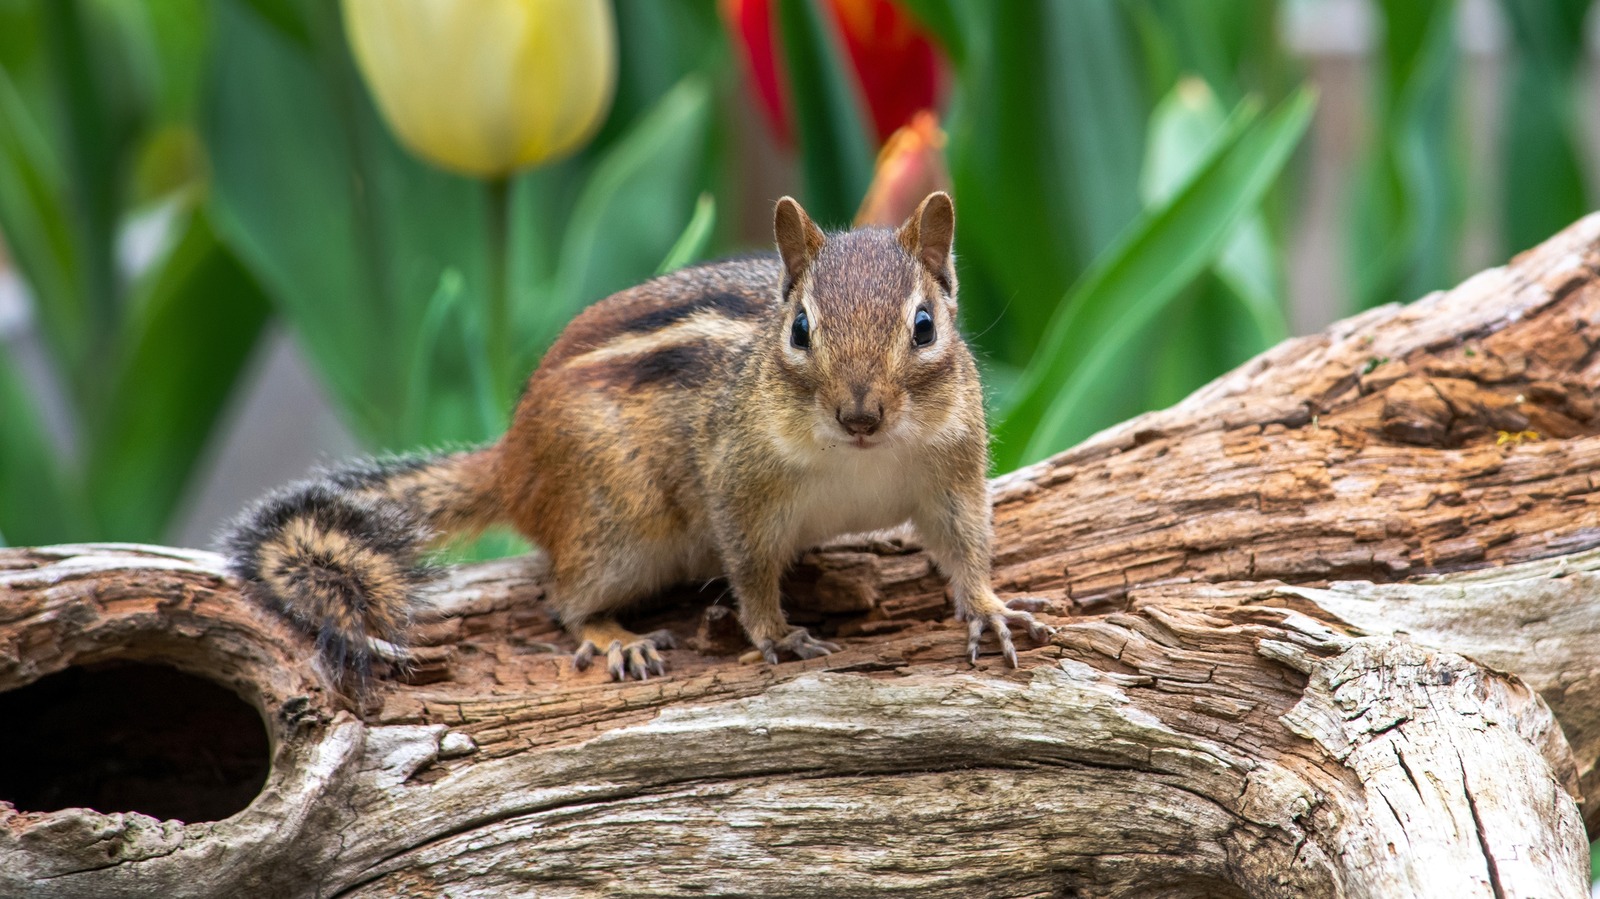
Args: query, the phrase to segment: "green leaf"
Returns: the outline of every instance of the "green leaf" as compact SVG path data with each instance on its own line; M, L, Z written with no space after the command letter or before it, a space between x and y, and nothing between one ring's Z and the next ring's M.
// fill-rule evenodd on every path
M645 115L682 79L698 72L703 78L730 67L732 59L714 3L624 3L614 4L618 42L617 84L610 113L584 154L591 159L605 151Z
M1244 348L1235 361L1242 362L1250 356L1274 346L1291 335L1282 297L1287 297L1286 280L1282 265L1282 253L1274 244L1263 218L1255 216L1240 224L1234 236L1225 247L1215 266L1215 272L1245 315L1250 335L1243 344Z
M714 198L709 193L702 193L697 200L691 220L658 267L656 274L663 274L679 269L702 258L715 226L716 210Z
M292 0L244 0L248 11L277 32L278 36L308 49L312 44L312 26L305 13L305 4Z
M1378 81L1378 115L1367 157L1360 165L1347 216L1349 263L1358 307L1411 299L1454 282L1461 233L1462 181L1456 106L1456 73L1459 54L1455 39L1454 0L1380 0L1385 25Z
M1141 194L1148 206L1168 199L1188 179L1207 156L1209 145L1223 130L1227 112L1205 81L1190 77L1182 81L1157 105L1152 117ZM1279 342L1289 335L1281 300L1287 293L1280 258L1262 214L1252 214L1238 225L1214 267L1226 290L1213 293L1216 299L1231 297L1236 300L1253 337L1244 337L1242 360ZM1217 307L1218 316L1184 332L1191 343L1224 338L1227 331L1240 332L1235 311ZM1183 352L1180 346L1172 346L1170 352Z
M652 274L678 238L697 196L697 174L705 149L711 113L711 93L707 81L692 75L666 94L657 106L597 162L575 206L563 241L556 289L539 310L526 310L519 331L534 346L542 348L579 309L618 290L637 284Z
M428 403L429 385L435 378L435 359L443 337L453 321L458 320L462 313L463 279L459 271L448 269L442 273L437 287L425 310L422 327L418 331L407 369L408 379L401 432L414 433L422 429L422 422Z
M257 341L270 311L267 299L249 273L216 238L203 212L194 212L165 262L150 274L129 313L123 346L109 378L106 411L90 435L86 478L100 533L115 540L161 541Z
M32 390L4 355L0 355L0 420L6 423L0 430L0 534L13 545L38 545L81 539L92 533L90 516L77 485L68 480L58 461L61 455L46 432Z
M215 221L267 289L364 440L388 447L482 439L510 410L487 416L480 365L485 345L514 347L513 363L494 362L493 396L510 400L523 373L581 304L649 277L679 235L702 185L712 92L704 77L690 76L666 93L643 118L603 151L514 179L507 202L509 240L503 243L487 185L432 169L401 150L382 123L353 67L334 6L307 4L308 44L295 41L239 0L216 4L217 44L203 130L213 158ZM508 307L498 306L492 261L503 247ZM409 366L425 344L429 376L419 384ZM458 339L435 339L423 333L441 317ZM440 300L447 271L460 277L460 295ZM505 307L511 327L496 325Z
M1137 181L1144 139L1144 101L1136 89L1136 63L1124 25L1113 4L1102 2L1057 4L1049 21L1053 25L1062 55L1046 60L1051 87L1059 92L1061 107L1043 123L1056 132L1054 143L1068 149L1070 202L1078 214L1078 235L1084 258L1092 258L1111 244L1138 212L1138 204L1127 188Z
M1592 0L1546 0L1536 3L1505 0L1500 4L1509 23L1515 51L1503 109L1508 120L1501 126L1503 184L1500 190L1504 251L1507 256L1536 244L1589 211L1592 192L1583 168L1581 102L1584 92L1584 22Z
M953 0L902 0L903 5L918 21L921 26L931 32L950 60L958 66L962 64L967 52L967 35L971 29L968 19L972 9L969 4L958 3Z
M36 75L41 67L42 23L41 3L36 2L0 2L0 69L4 70L13 78L25 78Z
M504 399L496 385L488 354L482 351L487 344L484 314L464 304L464 280L456 269L445 269L429 303L406 371L408 376L407 400L401 432L408 434L428 433L428 425L424 420L432 395L432 387L437 381L438 360L446 349L465 351L468 361L472 394L481 428L470 439L483 441L504 431L506 424ZM442 441L460 440L464 435L446 435ZM458 338L455 342L446 341L446 336Z
M203 74L209 24L208 10L204 0L162 0L156 3L140 2L103 3L98 8L113 27L115 42L127 59L141 113L155 124L168 124L192 121L195 112Z
M794 0L776 4L777 20L799 147L804 187L802 196L809 215L824 227L847 227L872 181L874 153L860 96L838 37L815 0Z
M1140 179L1140 196L1147 207L1167 201L1192 178L1197 168L1214 155L1214 145L1224 134L1227 123L1227 112L1207 82L1192 76L1180 80L1169 93L1158 102L1151 114L1145 160Z
M1231 117L1210 158L1198 167L1192 179L1163 206L1147 211L1127 234L1095 264L1063 302L996 427L996 463L999 471L1039 459L1108 424L1098 411L1116 398L1120 370L1136 362L1122 355L1128 341L1168 307L1181 290L1218 256L1232 228L1256 207L1281 170L1307 126L1314 103L1311 93L1303 90L1258 124L1253 109L1245 106Z
M67 175L58 166L55 152L14 85L10 72L0 69L0 231L5 234L9 251L32 290L39 324L64 380L88 360L88 310L85 303L79 244L70 219L69 202L64 184Z
M212 211L216 225L268 291L358 433L371 445L401 448L417 443L480 438L482 425L472 375L472 353L457 342L441 342L421 415L407 415L407 364L443 272L454 269L463 278L466 306L475 308L490 291L488 198L483 183L439 171L409 156L387 132L356 73L333 4L309 4L310 44L301 44L236 0L215 4L216 42L203 127L213 166Z
M1252 92L1276 99L1293 85L1288 79L1290 62L1279 34L1279 0L1208 0L1198 3L1187 0L1129 0L1146 46L1148 81L1157 96L1166 93L1181 75L1199 75L1224 102L1231 105Z
M1119 391L1120 408L1108 406L1107 411L1120 422L1151 408L1163 408L1176 403L1229 367L1232 355L1226 338L1239 330L1237 301L1211 270L1198 276L1193 283L1181 291L1124 351L1125 356L1137 355L1149 360L1143 371L1127 373L1132 383L1143 389Z
M1106 422L1126 419L1148 409L1170 406L1197 388L1288 336L1280 298L1286 295L1283 272L1263 216L1256 211L1237 224L1210 271L1174 297L1168 308L1129 339L1122 355L1149 360L1146 364L1118 379L1117 390L1100 391L1097 415ZM1226 111L1207 83L1194 76L1181 79L1152 112L1141 193L1148 207L1168 201L1209 157L1226 124Z
M1016 365L1028 360L1054 310L1047 298L1057 298L1139 213L1137 185L1148 108L1140 93L1138 50L1118 5L1104 0L1010 0L961 7L971 20L955 103L948 122L950 159L958 201L958 243L966 283L996 285L992 291L963 291L963 309L974 321L999 322L988 340L998 356Z
M334 396L347 404L380 378L361 347L368 341L392 340L372 308L375 290L365 241L371 238L358 220L355 173L361 170L350 144L350 128L331 103L329 88L321 82L312 49L289 41L237 2L216 5L216 44L202 129L214 166L210 211L218 231L255 273L295 332ZM357 431L371 440L383 427L358 415Z
M120 294L113 264L113 240L118 208L118 155L120 136L102 80L103 59L92 47L80 0L62 0L45 4L44 27L50 76L60 91L60 109L65 138L63 147L68 217L75 238L84 287L83 300L90 353L106 350L120 320ZM92 407L96 399L96 385L83 368L76 368L75 395Z

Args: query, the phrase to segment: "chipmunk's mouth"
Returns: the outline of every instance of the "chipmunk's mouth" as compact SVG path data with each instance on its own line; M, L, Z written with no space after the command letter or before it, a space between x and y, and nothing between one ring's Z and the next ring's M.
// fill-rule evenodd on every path
M851 442L852 445L861 449L870 449L876 447L879 443L870 440L865 436L857 436Z

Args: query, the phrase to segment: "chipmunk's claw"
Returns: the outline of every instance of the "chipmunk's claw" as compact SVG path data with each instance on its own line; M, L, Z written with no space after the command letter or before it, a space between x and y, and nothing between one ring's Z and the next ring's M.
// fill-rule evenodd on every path
M676 640L669 630L659 630L626 642L621 639L613 639L606 648L607 669L612 681L623 681L632 678L642 681L647 680L651 674L661 676L665 674L665 666L658 650L674 648ZM585 640L573 657L574 667L580 671L585 670L600 651L598 645L592 640Z
M839 651L841 647L835 643L814 639L805 628L795 628L780 640L764 639L758 643L757 649L761 657L770 664L779 664L779 650L788 652L801 659L816 658Z
M1036 620L1031 612L1054 607L1049 601L1038 598L1025 597L1010 600L993 608L963 616L969 620L967 651L970 662L977 664L981 637L985 630L993 630L999 641L1002 652L1009 666L1015 668L1019 665L1018 659L1010 628L1012 624L1024 626L1030 638L1039 644L1047 641L1055 632L1054 628Z
M365 641L367 652L371 657L385 661L401 669L409 667L415 664L417 660L416 653L412 648L399 645L390 641L368 636Z

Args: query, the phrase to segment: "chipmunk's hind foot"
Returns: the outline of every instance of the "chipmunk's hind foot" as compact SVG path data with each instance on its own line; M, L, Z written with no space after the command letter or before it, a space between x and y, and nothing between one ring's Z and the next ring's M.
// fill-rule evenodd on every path
M672 633L664 629L641 635L633 634L611 620L584 625L580 645L573 658L574 666L579 671L586 670L596 656L604 652L609 673L613 681L623 681L631 678L644 681L652 674L659 676L665 675L665 666L659 651L675 647L676 641Z

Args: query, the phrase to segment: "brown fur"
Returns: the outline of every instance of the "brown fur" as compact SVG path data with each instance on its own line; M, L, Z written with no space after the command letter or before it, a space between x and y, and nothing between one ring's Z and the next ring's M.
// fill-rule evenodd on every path
M503 439L450 469L414 468L360 488L418 512L435 531L504 518L546 551L552 564L551 606L581 643L580 662L607 651L614 677L660 669L661 636L635 637L614 624L615 613L673 583L727 574L751 640L773 662L779 649L809 658L836 648L787 625L779 605L779 577L801 549L839 534L914 522L951 582L960 617L974 619L973 644L982 628L995 628L1011 657L1006 621L1033 621L1004 607L989 588L990 520L986 483L987 435L976 365L956 328L952 206L945 194L933 194L899 230L869 229L825 236L791 198L780 201L774 217L778 257L752 257L683 270L611 296L584 311L564 330L528 383ZM924 348L913 345L913 318L919 307L932 315L936 338ZM810 321L810 348L798 349L790 339L801 309ZM847 429L845 417L874 422L865 437ZM360 547L323 547L354 559ZM375 583L382 566L368 559Z
M827 436L839 409L883 407L884 430L906 429L901 453L924 494L901 519L858 522L880 528L911 516L931 535L930 546L954 578L963 611L994 613L999 604L988 585L987 435L976 368L955 327L955 280L950 254L954 220L948 198L937 193L898 231L871 229L825 237L792 199L779 202L774 222L779 259L749 259L689 270L623 292L593 306L574 321L530 380L510 430L499 445L499 486L513 522L552 557L554 606L575 634L674 581L728 574L753 643L770 648L790 633L778 605L778 576L805 544L840 532L806 533L806 503L820 469L802 456L889 451L851 447L843 429ZM938 338L928 352L913 348L906 299L919 289L935 319ZM787 351L797 303L810 309L814 337L809 354Z

